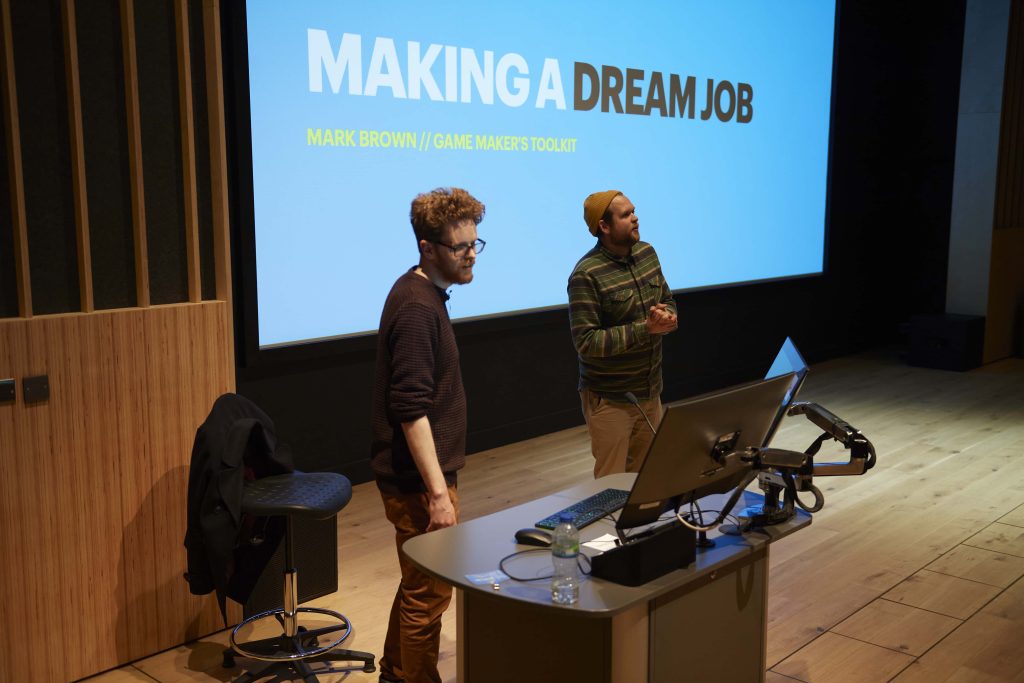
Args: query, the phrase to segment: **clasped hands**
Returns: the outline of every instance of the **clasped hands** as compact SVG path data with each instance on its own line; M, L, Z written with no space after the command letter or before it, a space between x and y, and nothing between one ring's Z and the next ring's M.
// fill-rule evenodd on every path
M667 304L660 303L653 306L649 309L649 314L645 322L647 329L650 334L665 334L674 331L678 326L678 322L677 315L668 310Z

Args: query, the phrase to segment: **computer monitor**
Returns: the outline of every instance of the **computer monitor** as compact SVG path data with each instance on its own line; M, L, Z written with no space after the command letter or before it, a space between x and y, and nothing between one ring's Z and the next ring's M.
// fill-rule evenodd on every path
M667 510L684 505L710 494L729 492L741 483L750 470L739 454L744 448L767 446L806 376L807 368L792 342L787 339L765 379L744 384L667 405L663 418L616 525L619 532L655 522Z

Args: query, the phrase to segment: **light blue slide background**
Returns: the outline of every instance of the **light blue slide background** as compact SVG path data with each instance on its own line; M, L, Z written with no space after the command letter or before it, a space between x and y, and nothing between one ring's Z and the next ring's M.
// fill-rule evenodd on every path
M414 195L441 186L464 186L488 206L479 234L488 244L478 261L473 284L453 290L449 309L454 319L565 304L567 278L576 260L595 243L582 221L582 201L589 192L616 187L636 204L642 239L656 246L670 287L679 289L817 273L823 268L828 139L835 5L825 0L743 2L728 0L624 4L608 2L433 3L248 0L248 32L260 346L376 330L383 301L394 280L418 259L407 211ZM375 37L394 39L405 81L407 41L472 48L482 64L485 50L522 55L529 67L530 97L522 107L482 104L474 90L472 103L398 99L385 87L374 97L348 94L348 77L335 94L325 73L323 93L309 92L307 34L307 29L325 29L336 52L344 33L361 34L364 85ZM667 92L669 73L697 77L695 119L573 111L573 62L662 72ZM306 127L577 138L575 153L393 149L307 146ZM753 85L753 120L746 124L699 119L708 78ZM533 107L545 57L559 60L567 109ZM431 69L444 92L444 52Z

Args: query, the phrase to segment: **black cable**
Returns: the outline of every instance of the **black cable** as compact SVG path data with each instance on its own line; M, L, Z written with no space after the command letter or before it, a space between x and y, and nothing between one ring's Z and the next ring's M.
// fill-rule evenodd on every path
M516 576L505 569L505 562L527 554L540 552L549 553L551 550L544 548L534 548L515 552L504 557L499 562L499 570L506 574L510 579L521 582L544 581L548 581L554 578L554 573L544 576L529 578ZM577 566L583 576L589 576L591 572L591 559L583 553L579 553L577 557Z
M699 522L698 522L700 526L704 526L705 524L703 516L703 512L701 508L697 499L695 499L690 502L691 514L691 519L693 510L696 509Z
M738 526L740 522L738 517L728 512L721 521L731 523ZM698 507L698 511L701 515L706 514L721 514L721 510L717 509L709 509L705 510ZM700 521L703 526L703 516Z
M515 576L507 570L504 565L508 561L528 554L542 552L549 553L550 549L538 548L534 548L515 552L504 557L499 562L499 570L506 574L510 579L522 582L549 580L553 578L554 574L538 577L528 578Z

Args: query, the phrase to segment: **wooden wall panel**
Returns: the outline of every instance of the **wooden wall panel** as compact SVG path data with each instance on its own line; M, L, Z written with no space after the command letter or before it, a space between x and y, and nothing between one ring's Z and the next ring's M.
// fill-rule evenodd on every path
M1000 132L999 155L997 171L994 226L996 230L1016 228L1024 228L1024 193L1020 190L1024 184L1024 0L1012 0L1011 5L1008 31Z
M1001 119L989 280L983 360L987 363L1011 356L1024 354L1024 264L1024 140L1024 0L1013 0L1010 11Z
M21 546L20 542L15 540L20 533L20 526L14 523L14 491L18 486L15 468L14 419L13 411L0 405L0 543ZM21 603L15 604L10 599L16 587L24 583L21 563L9 563L0 574L0 627L0 671L8 671L11 667L10 661L13 655L13 629L8 625L18 623L25 624L24 615L20 613ZM0 345L0 371L11 368L13 364L11 360L14 342L19 336L20 328L15 325L9 325Z
M8 455L17 462L13 468L18 486L14 493L13 518L19 527L18 545L8 545L11 560L22 562L22 583L13 587L12 599L25 601L22 609L27 618L27 641L36 642L39 638L63 640L67 624L63 619L52 625L37 616L48 612L47 605L61 602L62 552L60 548L59 525L61 495L56 493L57 451L53 437L53 415L46 405L32 405L26 407L14 426L14 450ZM42 326L29 324L21 330L20 338L13 342L24 369L21 373L11 372L2 374L16 377L31 376L45 371L46 364L45 353L41 347L42 334L32 334ZM63 660L54 658L32 668L32 674L46 680L68 679ZM30 675L19 676L13 674L25 665L15 649L11 658L13 680L29 680Z
M983 361L988 363L1012 356L1024 354L1024 267L1024 227L998 229L993 231L989 281L988 302L985 326Z
M214 188L197 188L192 97L203 103L196 115L207 116L205 93L195 93L189 80L191 59L211 60L200 73L220 87L220 55L203 50L203 35L189 41L188 0L137 3L133 0L109 0L78 30L84 3L68 0L16 4L38 33L53 38L53 69L36 68L36 42L24 40L18 74L26 84L45 84L43 95L60 100L66 87L67 112L60 130L70 121L72 219L56 224L77 227L78 261L82 312L31 317L33 313L69 311L74 307L33 306L28 246L45 251L47 243L27 218L26 191L38 192L52 182L33 155L31 188L26 188L20 147L27 134L20 126L10 0L0 0L0 76L4 151L12 255L0 264L17 271L17 318L0 319L0 378L15 377L19 388L16 402L0 405L0 543L6 558L0 577L0 681L65 681L82 678L174 646L224 627L214 598L191 596L184 578L188 467L194 435L217 395L234 389L226 191L213 196L218 259L216 293L225 300L201 302L195 192L213 192ZM149 251L156 253L146 215L161 217L160 240L189 243L189 303L151 306ZM98 312L94 310L91 228L122 238L106 245L135 256L134 274L115 281L136 290ZM178 90L159 73L176 69L174 51L160 51L160 44L180 48L186 147L178 152L173 140L152 137L155 129L177 130L177 108L155 106L164 94L173 100ZM190 194L149 192L143 177L143 140L149 130L149 152L164 150L173 163L151 174L149 185L159 184L162 175L189 182ZM85 184L90 161L95 162L128 193L114 196L123 217L101 212L91 221L90 203L106 208L110 201L89 202L89 190L103 189L103 182ZM124 150L87 134L85 109L97 116L124 116L106 131L113 140L124 134ZM38 373L49 376L50 398L26 405L21 380ZM202 151L218 165L220 189L227 180L221 115L214 122L215 149ZM83 63L93 84L98 73L124 70L122 99L118 74L110 91L87 88L78 76ZM74 272L48 264L45 278L65 277L74 289ZM135 42L138 26L157 37L156 44ZM217 18L218 2L205 0L200 9ZM40 93L26 87L21 107ZM241 619L241 607L230 607L229 622ZM66 79L47 78L62 63ZM176 27L158 20L176 15ZM82 36L88 36L88 49L78 50ZM123 54L121 62L107 54L108 49ZM140 308L114 308L134 300ZM89 139L101 146L90 153Z
M202 422L217 396L231 386L231 366L226 361L223 332L216 331L216 322L189 306L174 306L162 310L163 315L147 316L143 322L147 345L146 362L152 451L149 455L153 468L150 485L134 486L134 493L145 496L143 503L152 509L157 521L149 537L139 537L140 544L130 551L154 563L158 570L157 578L143 586L144 594L140 596L129 594L128 600L138 599L148 602L160 617L156 625L156 649L167 648L216 629L219 618L211 600L192 598L182 577L184 552L182 546L186 525L181 493L187 489L188 461L196 427ZM176 567L177 573L169 576L159 572L169 565ZM192 425L190 430L182 430L178 425ZM220 387L218 391L204 390L205 387ZM180 389L195 386L198 392ZM200 366L208 372L199 373Z
M147 649L147 643L157 643L157 624L160 617L154 600L147 599L147 587L155 584L158 570L155 556L138 551L150 543L156 523L156 515L148 493L154 474L152 454L156 445L150 431L151 411L150 390L146 370L148 359L146 353L135 351L146 349L147 343L143 322L150 312L161 314L163 309L149 309L144 311L127 311L114 330L114 344L121 370L115 377L116 392L126 407L118 424L117 451L130 455L123 458L120 502L122 511L123 545L133 551L123 553L123 606L124 622L132 624L132 628L120 633L120 661L131 661Z
M2 578L4 635L0 643L0 668L4 680L65 681L86 676L217 630L222 626L213 596L192 597L183 578L188 466L194 432L219 394L234 389L228 307L222 301L82 314L70 314L0 321L0 376L19 378L18 402L0 405L0 540L7 559ZM28 406L21 395L21 377L45 373L50 377L50 399ZM59 656L53 656L54 644L61 643ZM241 609L232 609L231 617L237 621Z
M35 409L49 411L53 476L44 496L56 497L58 510L57 543L50 551L59 555L59 576L61 603L70 614L92 615L90 621L76 624L74 619L64 619L64 638L71 656L64 658L66 677L74 678L84 671L95 671L116 656L116 621L95 615L114 615L120 596L121 519L118 499L120 462L119 453L109 446L119 415L109 379L117 372L112 350L112 318L76 315L41 318L35 328L29 327L30 343L41 350L40 364L50 379L51 398Z
M18 427L27 424L32 416L26 411L15 419L15 410L10 403L0 407L0 501L0 546L4 547L7 559L0 574L2 622L0 631L3 635L0 669L13 678L25 670L19 641L32 642L48 637L43 622L32 618L33 607L45 593L40 574L33 565L41 560L35 554L39 546L32 539L39 536L39 522L43 517L33 495L40 479L38 472L29 478L24 471L34 471L32 454L20 448ZM27 321L15 320L0 324L0 376L12 377L16 371L31 372L28 356ZM43 679L53 679L59 672L51 671L52 663L42 662L38 671ZM21 625L21 633L17 632L15 625Z
M160 577L160 568L178 553L186 529L179 514L173 519L163 519L173 505L175 480L183 490L188 473L180 454L191 450L191 436L176 428L188 418L186 405L190 399L180 388L191 384L189 336L191 331L187 320L180 320L179 307L172 307L155 316L147 316L144 320L144 330L147 346L145 373L147 377L151 419L149 423L152 449L149 455L152 467L151 480L134 487L132 493L144 497L143 502L151 508L155 517L152 531L133 551L155 564L158 574L143 586L145 598L159 616L155 644L159 650L185 640L170 635L183 624L185 605L173 598L183 594L183 583L179 571L177 577ZM132 600L137 597L129 594L128 599Z

